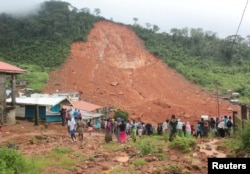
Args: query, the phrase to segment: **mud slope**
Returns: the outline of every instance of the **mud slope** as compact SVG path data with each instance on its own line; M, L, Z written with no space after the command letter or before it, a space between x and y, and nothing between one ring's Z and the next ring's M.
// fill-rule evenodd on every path
M218 102L216 95L210 94L205 92L200 88L191 83L156 57L151 54L144 48L143 43L135 34L132 30L124 26L105 21L97 22L89 35L87 43L81 42L72 43L71 52L65 64L59 69L50 73L48 82L43 92L51 93L57 90L73 90L82 91L82 100L105 106L108 105L114 105L120 108L127 110L132 118L142 119L144 121L151 121L155 123L164 120L174 113L183 120L189 120L193 121L200 117L201 114L217 115L218 111ZM229 114L233 110L239 111L239 107L237 107L224 100L220 99L220 114Z

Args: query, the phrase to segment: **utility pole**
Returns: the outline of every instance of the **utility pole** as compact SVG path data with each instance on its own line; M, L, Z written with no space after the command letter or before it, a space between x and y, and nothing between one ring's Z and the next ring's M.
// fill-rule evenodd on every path
M218 81L217 80L215 81L217 96L217 110L218 118L220 115L220 110L219 97L218 85Z

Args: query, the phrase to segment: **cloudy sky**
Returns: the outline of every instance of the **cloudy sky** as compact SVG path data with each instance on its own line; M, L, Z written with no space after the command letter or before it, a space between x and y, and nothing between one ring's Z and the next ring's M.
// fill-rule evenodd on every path
M64 0L79 9L87 7L92 12L98 7L101 11L100 15L108 19L113 19L113 21L128 24L133 24L134 22L133 18L138 18L138 23L143 26L147 23L158 26L160 28L160 32L165 32L169 33L172 28L182 29L186 27L191 28L201 28L205 31L211 31L217 34L218 37L224 38L227 36L236 34L237 29L240 23L241 18L248 0ZM0 12L19 13L26 13L31 11L38 4L45 0L1 0ZM243 19L238 34L244 37L250 34L250 2L245 11Z

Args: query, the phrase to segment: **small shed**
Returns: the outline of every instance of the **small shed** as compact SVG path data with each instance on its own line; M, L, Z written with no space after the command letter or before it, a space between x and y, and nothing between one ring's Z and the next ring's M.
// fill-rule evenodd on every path
M24 106L24 113L25 119L34 119L37 112L37 107L38 109L38 115L39 119L44 121L47 122L61 122L62 120L60 112L61 108L62 105L66 105L70 106L72 105L68 98L64 97L22 97L20 98L16 98L16 104L22 106ZM7 104L11 102L11 98L10 98L6 100Z

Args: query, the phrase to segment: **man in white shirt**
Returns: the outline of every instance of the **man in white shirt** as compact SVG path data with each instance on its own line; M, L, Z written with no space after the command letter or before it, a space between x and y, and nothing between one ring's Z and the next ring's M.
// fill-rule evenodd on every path
M69 119L67 124L68 126L72 141L72 142L76 141L74 142L78 141L76 139L75 133L76 129L76 123L74 119L74 117L70 116L70 119Z
M218 130L219 136L224 138L225 136L225 124L223 118L219 123L217 127L218 127Z
M162 126L163 134L167 134L168 128L168 124L169 120L167 120L163 122Z

